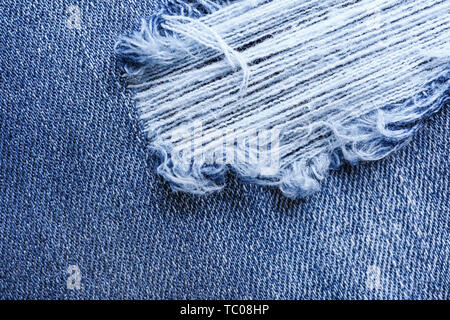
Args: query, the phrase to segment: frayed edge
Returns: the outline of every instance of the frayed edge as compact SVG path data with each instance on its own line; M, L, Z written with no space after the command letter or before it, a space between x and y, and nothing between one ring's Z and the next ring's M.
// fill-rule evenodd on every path
M320 185L331 170L337 170L345 163L355 165L362 161L375 161L386 157L406 144L421 126L424 120L428 118L450 102L450 71L431 82L417 95L409 99L396 104L388 105L383 108L373 112L362 118L343 125L327 123L337 142L326 152L321 153L308 160L296 161L273 176L260 176L260 167L244 163L232 164L218 164L194 163L186 164L181 161L174 161L171 147L158 142L157 138L150 147L161 155L161 164L156 171L167 180L174 191L181 191L199 195L209 194L221 190L225 186L226 174L231 169L241 180L260 185L278 187L284 195L292 199L306 197L320 190Z
M330 170L336 170L346 163L355 165L361 161L372 161L382 159L406 144L421 126L422 122L450 102L450 72L446 73L427 84L419 94L407 100L381 108L363 117L344 124L322 123L332 131L335 142L325 151L307 160L294 161L274 176L260 176L260 167L243 163L231 164L184 163L173 159L172 146L159 142L157 132L148 132L152 140L150 147L161 156L161 163L156 171L167 180L174 191L180 191L200 195L209 194L221 190L225 185L225 176L231 170L244 181L261 185L278 187L284 195L292 199L306 197L320 190L320 184L326 177ZM143 20L141 30L128 37L121 37L116 45L115 50L125 60L125 69L127 76L134 77L143 75L150 67L171 65L190 57L196 53L190 49L199 44L221 52L233 69L242 68L243 78L241 89L245 89L249 77L245 61L216 34L207 26L194 20L204 15L212 13L230 2L222 0L219 5L208 0L200 0L187 2L180 0L167 0L162 3L160 10L147 21ZM430 57L448 60L448 51L429 52Z
M121 36L113 49L125 60L125 71L128 76L142 76L149 67L172 65L184 59L195 55L195 47L200 45L222 53L233 71L242 70L241 94L245 93L249 78L249 69L246 62L239 52L230 47L212 28L197 19L203 16L212 13L233 2L226 0L212 2L208 0L196 0L187 2L182 0L166 0L161 3L159 10L147 20L141 19L141 29L130 36Z
M283 173L279 185L282 192L289 198L305 197L320 190L320 183L328 174L330 170L337 170L345 163L355 165L362 161L376 161L384 158L406 145L422 125L423 121L436 113L450 102L450 71L446 74L431 82L420 94L403 102L393 105L389 105L347 125L329 125L337 141L338 146L326 153L319 154L308 162L299 162L295 163Z

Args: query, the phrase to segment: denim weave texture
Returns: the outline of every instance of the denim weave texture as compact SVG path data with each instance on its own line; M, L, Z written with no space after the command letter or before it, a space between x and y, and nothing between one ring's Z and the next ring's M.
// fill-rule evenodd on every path
M173 192L167 182L155 172L161 158L149 149L147 138L141 129L132 97L122 76L122 65L113 48L119 36L140 28L140 19L154 15L157 1L0 1L0 299L430 299L450 299L449 166L450 115L447 106L425 122L408 146L380 161L352 166L345 165L338 171L333 171L317 193L305 199L290 200L277 189L242 182L233 172L226 175L227 185L220 193L202 196ZM79 269L79 287L69 285L71 265Z

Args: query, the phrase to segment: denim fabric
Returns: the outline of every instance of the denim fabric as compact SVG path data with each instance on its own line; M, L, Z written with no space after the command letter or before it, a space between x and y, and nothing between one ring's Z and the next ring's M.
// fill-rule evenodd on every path
M331 169L335 169L345 161L355 164L360 160L371 161L382 159L404 145L417 132L417 122L427 118L441 109L450 89L450 30L450 0L241 0L218 9L207 5L200 11L195 7L209 2L204 0L178 1L169 0L170 6L164 5L130 37L121 37L116 49L128 64L125 68L130 83L134 83L136 105L143 128L155 149L165 155L157 172L171 183L174 190L197 194L206 194L222 190L225 173L231 169L248 181L262 185L277 186L290 199L305 197L317 191ZM188 10L178 3L191 3Z
M140 129L133 104L121 76L120 65L113 49L118 36L138 28L140 18L152 14L154 1L29 1L25 3L0 0L0 299L81 299L85 298L166 299L280 299L450 299L449 232L449 110L445 108L430 120L406 148L382 161L342 169L332 173L320 192L304 200L289 200L277 190L243 183L231 174L225 191L209 196L197 196L171 192L167 183L154 173L160 159L147 149L147 143ZM80 289L68 286L68 267L75 265L80 269ZM65 23L73 15L65 10L71 5L77 5L81 12L80 29Z

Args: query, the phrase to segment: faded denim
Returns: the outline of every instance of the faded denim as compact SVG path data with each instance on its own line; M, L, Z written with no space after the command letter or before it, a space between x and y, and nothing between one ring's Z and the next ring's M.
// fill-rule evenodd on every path
M121 67L113 48L119 36L139 27L140 18L153 14L152 1L40 1L23 3L1 0L0 8L0 298L5 299L322 299L450 299L449 240L449 113L446 107L428 121L407 147L379 162L344 168L332 173L319 192L303 200L290 200L275 189L243 183L230 174L226 188L220 193L202 197L172 192L167 183L154 172L160 158L147 150L147 142L140 129L130 94L120 76ZM66 11L70 5L79 6L81 14L81 30L66 25L70 15ZM68 285L69 266L79 266L80 288Z

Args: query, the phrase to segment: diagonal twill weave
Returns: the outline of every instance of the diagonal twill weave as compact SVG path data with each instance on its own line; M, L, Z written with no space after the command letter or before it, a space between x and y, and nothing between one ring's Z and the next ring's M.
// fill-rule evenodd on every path
M449 99L450 29L450 2L437 0L353 0L349 1L311 0L248 0L216 4L204 1L166 1L159 13L143 23L141 31L120 39L116 48L126 62L126 70L143 126L154 148L162 154L162 163L158 170L171 184L174 189L200 194L218 190L223 186L221 179L230 166L242 177L255 183L277 186L289 197L301 197L318 190L320 182L331 168L338 168L343 161L377 160L383 158L403 145L419 127L420 121L439 110Z

